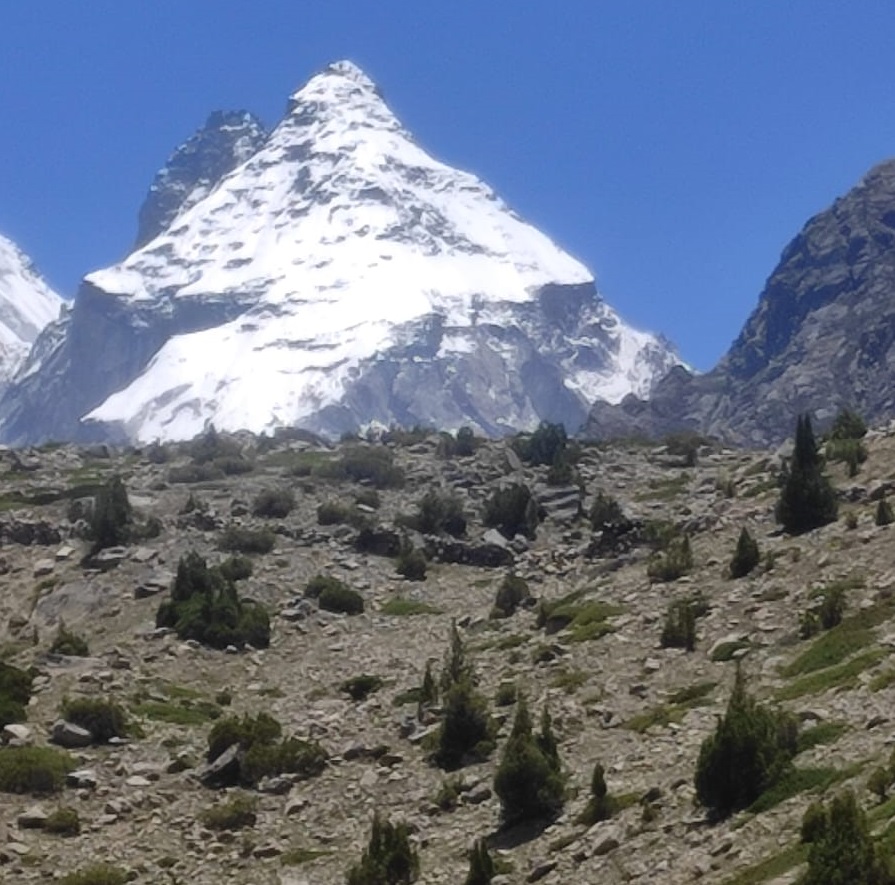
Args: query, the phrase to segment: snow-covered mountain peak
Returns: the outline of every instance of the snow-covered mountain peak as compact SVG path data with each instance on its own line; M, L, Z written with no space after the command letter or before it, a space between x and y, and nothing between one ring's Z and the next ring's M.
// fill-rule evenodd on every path
M54 292L39 274L28 257L10 240L0 234L0 386L5 385L22 365L32 344L42 330L58 316L63 302L59 295Z
M188 438L212 421L218 428L262 431L296 423L334 435L370 423L432 424L451 429L466 423L492 434L533 426L543 417L577 427L594 397L648 393L657 376L678 360L672 350L624 325L597 293L591 272L509 208L483 180L433 158L415 142L388 107L374 83L352 62L336 62L292 95L285 117L251 154L222 173L203 174L201 139L180 149L188 174L173 176L172 205L165 227L119 264L86 276L62 351L68 349L65 386L68 407L52 434L64 437L76 400L85 406L76 418L116 425L137 440ZM91 387L84 383L100 327L107 370ZM39 378L60 355L33 369L35 397ZM15 403L18 426L27 426L29 412ZM211 120L214 146L219 144L221 121ZM110 342L120 327L120 353Z

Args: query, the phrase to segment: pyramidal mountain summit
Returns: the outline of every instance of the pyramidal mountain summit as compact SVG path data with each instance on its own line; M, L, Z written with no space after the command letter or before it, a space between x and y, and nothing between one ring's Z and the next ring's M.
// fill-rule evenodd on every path
M33 344L42 330L58 317L63 304L61 297L43 279L27 256L10 240L0 235L0 392L4 389L23 365Z
M270 133L248 112L212 114L204 128L178 149L156 178L141 212L136 250L119 264L86 275L71 310L47 328L0 405L0 438L13 444L55 439L173 440L193 437L211 423L219 429L269 432L283 426L298 426L331 436L377 424L426 425L453 430L464 424L492 436L532 427L545 418L578 428L597 398L616 403L631 393L644 397L680 358L667 340L629 328L598 294L592 273L519 217L480 179L437 161L417 145L388 107L376 85L353 63L333 63L290 97L285 116Z

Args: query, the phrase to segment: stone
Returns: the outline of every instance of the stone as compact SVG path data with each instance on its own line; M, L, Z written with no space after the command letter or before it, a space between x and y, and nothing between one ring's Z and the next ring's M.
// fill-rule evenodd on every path
M35 805L20 813L17 817L17 825L23 829L42 829L46 822L48 815L40 806Z
M64 720L59 720L52 726L51 741L64 748L71 749L81 748L90 746L93 742L92 734L82 727Z
M239 781L241 752L238 744L233 744L225 750L215 759L197 772L198 779L204 786L216 788L235 785Z
M65 780L66 786L76 789L80 789L93 790L97 788L98 780L96 772L92 769L78 769L67 774Z
M39 578L44 577L53 573L55 569L55 561L52 559L45 558L43 559L39 559L34 565L32 573L34 578Z
M4 726L2 732L2 738L4 743L21 746L31 743L32 737L31 729L26 725L19 723L11 723Z

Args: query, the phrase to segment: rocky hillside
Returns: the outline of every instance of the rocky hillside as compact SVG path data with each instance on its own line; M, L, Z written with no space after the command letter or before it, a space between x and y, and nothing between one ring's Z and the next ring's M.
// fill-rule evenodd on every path
M676 370L656 388L648 404L630 399L617 410L597 404L589 419L588 434L602 438L634 430L661 434L684 426L741 443L764 445L782 440L789 431L790 415L811 410L820 421L830 420L841 406L855 408L873 420L888 420L895 412L891 381L895 370L895 301L895 161L888 161L872 169L856 187L810 221L783 252L779 264L768 279L758 305L724 359L707 375L694 377Z
M878 832L890 825L895 806L881 803L865 788L870 772L889 761L894 686L892 528L875 526L877 502L893 492L895 434L877 430L866 439L869 456L854 479L832 469L840 501L840 521L796 538L781 534L773 519L778 463L770 456L727 449L627 446L584 446L574 464L582 485L548 485L548 469L523 462L507 443L486 443L460 456L436 436L400 435L385 444L328 446L309 436L269 438L210 436L195 443L137 449L59 446L4 453L0 475L3 594L0 598L0 633L6 662L36 670L26 723L6 727L0 770L12 744L69 744L72 771L60 793L44 796L0 794L0 870L5 881L37 882L103 861L131 873L133 882L281 885L339 884L366 844L374 811L409 824L425 884L462 882L472 841L488 835L502 872L494 882L791 883L805 859L799 825L810 799L852 785ZM693 799L698 750L727 704L737 659L742 661L751 692L798 715L800 733L794 773L746 812L714 825ZM265 548L240 565L239 591L271 612L270 647L216 650L156 625L156 612L169 595L180 558L192 550L216 564L228 556L221 546ZM227 777L205 763L209 730L225 716L263 713L276 717L285 735L318 742L328 756L322 770L266 779L246 792L256 805L239 830L217 830L206 812L242 793L213 786ZM512 722L515 692L525 693L536 720L545 704L550 712L568 788L563 812L547 827L502 832L493 779ZM495 752L451 773L432 765L430 744L439 727L438 705L419 709L415 699L429 662L438 679L454 621L497 728ZM85 533L93 496L115 476L122 476L133 512L124 545L93 552ZM529 534L508 539L482 522L496 489L515 484L530 488L544 518ZM123 739L92 745L92 731L56 723L79 701L90 698L118 702L130 720ZM330 612L305 589L318 574L339 580L361 596L363 612L349 615ZM654 549L675 530L688 535L694 563L677 580L659 580ZM697 613L695 650L662 647L668 605L687 600ZM421 523L417 506L432 489L456 497L468 525L450 524L456 536L416 532L442 525L435 507ZM594 764L601 761L617 813L597 824L582 823ZM845 605L841 625L800 640L804 614L837 593ZM524 580L533 598L508 617L491 618L496 592L508 574ZM726 569L743 526L759 541L760 566L734 581ZM407 580L395 571L402 537L429 557L424 581ZM626 516L595 531L585 517L600 492L617 500ZM75 809L81 833L66 839L46 829L59 806ZM88 644L87 657L49 652L61 626Z
M592 273L519 216L481 179L436 160L420 147L392 112L374 83L350 61L328 67L290 97L286 114L267 138L251 116L217 117L178 151L157 179L141 214L140 247L119 264L87 275L70 316L43 339L19 382L0 403L0 438L15 444L55 439L188 440L211 422L220 429L266 432L297 425L333 437L373 425L423 425L454 429L466 424L495 437L551 419L578 428L597 396L616 402L630 392L648 396L654 382L680 361L668 341L629 328L597 293Z

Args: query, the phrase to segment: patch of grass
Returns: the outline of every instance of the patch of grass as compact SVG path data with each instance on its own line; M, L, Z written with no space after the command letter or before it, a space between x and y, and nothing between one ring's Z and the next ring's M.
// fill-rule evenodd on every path
M300 866L331 854L331 852L326 850L297 847L286 851L280 856L280 861L283 866Z
M608 620L622 612L622 608L613 604L595 600L583 601L582 597L589 591L585 588L573 592L552 602L542 601L538 613L538 626L543 628L548 635L565 629L569 631L569 641L580 642L598 638L614 630Z
M830 768L792 768L754 801L747 811L757 814L767 811L784 801L806 791L822 791L856 774L854 765L842 770Z
M725 881L724 885L757 885L784 875L807 860L809 845L798 842L742 871L732 878Z
M682 473L677 476L650 480L648 484L649 491L638 494L633 500L640 502L661 501L670 501L685 492L689 484L689 475Z
M873 692L877 692L886 688L895 683L895 669L888 669L874 677L869 684L869 689Z
M209 702L184 703L145 702L132 708L135 715L154 721L183 726L194 726L203 725L219 718L222 714L220 707Z
M56 809L48 815L44 823L43 829L47 832L52 834L70 837L80 834L80 819L76 809L68 806L64 806Z
M398 597L394 597L386 602L380 609L379 613L385 615L399 617L432 614L441 614L442 610L436 607L420 601Z
M120 867L103 863L91 865L82 869L68 874L60 880L60 885L125 885L129 879L127 871Z
M499 650L511 650L523 645L528 641L528 637L521 634L512 634L498 640L495 647Z
M688 710L706 703L707 697L716 686L715 682L703 682L678 690L669 699L668 703L654 707L640 714L636 715L624 723L625 727L643 735L650 727L658 726L664 727L681 721Z
M849 728L848 724L843 722L825 722L804 730L798 736L796 753L802 753L816 746L830 744L836 742Z
M740 497L745 498L751 498L763 495L779 489L779 482L775 479L769 479L754 484L741 493Z
M882 649L874 649L840 664L805 676L779 689L775 695L778 700L790 700L810 694L816 694L830 689L853 684L861 673L879 663L888 654Z
M216 830L235 830L254 825L257 818L257 798L242 793L234 795L231 799L206 809L200 814L200 819L203 825L209 829Z
M572 694L585 684L590 676L586 672L575 669L569 669L567 670L562 670L555 675L550 683L550 687L562 689L567 694Z
M807 649L781 671L782 675L790 677L811 673L840 663L855 654L867 648L873 641L873 628L885 622L895 613L895 608L890 601L866 609L844 619L836 626L824 633Z

